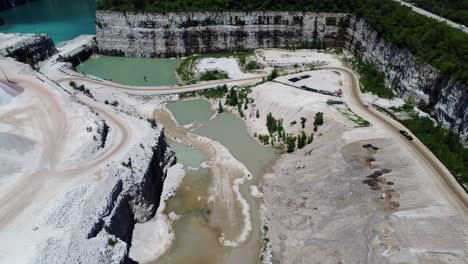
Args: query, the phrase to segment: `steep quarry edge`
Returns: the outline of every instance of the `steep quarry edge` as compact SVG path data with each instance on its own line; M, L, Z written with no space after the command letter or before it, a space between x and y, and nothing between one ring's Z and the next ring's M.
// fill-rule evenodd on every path
M0 33L0 55L6 57L10 57L14 58L18 61L26 63L32 66L41 61L45 60L57 52L55 45L52 40L48 35L44 34L8 34Z
M59 236L52 234L48 240L38 247L34 263L136 263L128 256L135 224L147 222L154 217L159 206L164 182L167 176L167 171L176 161L174 152L168 149L163 129L153 129L148 126L145 136L139 140L140 144L134 144L121 160L117 160L108 165L101 173L107 174L103 180L96 183L76 186L59 198L57 204L49 213L46 220L49 225L55 228L63 228L67 230Z
M386 84L396 91L397 95L405 99L412 95L418 104L418 108L429 114L442 124L458 133L464 141L468 136L468 99L465 95L468 91L468 87L460 81L454 79L444 74L439 70L419 60L408 51L388 42L372 29L363 19L359 19L352 17L349 22L348 33L349 39L344 47L348 50L356 57L375 64L378 70L383 73Z
M432 66L421 62L408 51L386 41L363 20L348 14L289 12L200 12L191 13L147 14L141 13L137 14L107 11L97 11L97 49L102 53L112 55L135 57L177 56L206 52L246 50L260 48L286 48L325 43L327 47L342 47L350 51L354 56L374 63L385 76L385 82L403 98L414 97L420 109L430 114L445 126L456 131L464 140L468 135L468 98L464 96L468 89L463 83L443 74Z

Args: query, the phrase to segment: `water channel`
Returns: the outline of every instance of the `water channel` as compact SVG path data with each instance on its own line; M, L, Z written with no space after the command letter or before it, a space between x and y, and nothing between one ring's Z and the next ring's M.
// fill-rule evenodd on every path
M277 158L278 154L275 149L259 145L250 136L243 121L232 113L226 113L218 114L214 119L210 120L214 113L210 108L209 102L199 99L194 100L170 102L167 107L181 126L186 126L194 121L199 127L192 133L216 140L224 146L228 148L230 153L239 161L243 163L253 175L253 179L240 186L240 192L249 205L252 224L252 230L246 241L234 248L222 246L219 240L222 230L214 224L211 216L216 213L210 205L210 187L215 181L214 177L222 177L226 175L213 175L206 167L199 170L188 170L184 179L175 196L167 201L166 213L174 212L182 217L174 222L175 234L175 240L170 250L153 264L170 263L260 263L261 236L259 216L260 199L250 196L250 185L257 185L267 167ZM176 150L176 154L180 162L186 167L199 168L200 164L208 160L208 156L190 146L170 141L171 146ZM243 230L235 230L239 233Z

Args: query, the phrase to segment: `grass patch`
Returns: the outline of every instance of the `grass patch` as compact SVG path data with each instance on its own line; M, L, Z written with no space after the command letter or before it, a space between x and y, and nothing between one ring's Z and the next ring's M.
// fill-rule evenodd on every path
M356 127L366 127L371 126L371 123L354 113L346 104L342 103L329 103L329 105L337 110L344 116L353 122L358 126Z
M180 99L198 96L202 96L209 99L213 99L222 98L227 94L228 90L227 85L220 86L220 85L215 88L206 89L198 91L181 93L180 92L179 97Z
M374 64L362 61L351 61L353 69L357 71L360 76L361 88L364 92L369 92L374 94L381 98L391 99L395 97L395 94L392 89L385 84L384 77L383 73L378 71Z
M245 70L246 64L246 58L250 56L254 55L254 51L252 49L251 51L233 52L206 53L206 54L195 55L185 58L176 70L177 73L182 82L188 84L192 84L198 82L197 78L193 75L193 69L197 61L204 58L212 58L229 57L233 57L238 59L241 68ZM248 66L252 67L253 65Z
M206 81L217 80L228 79L229 76L228 75L226 72L217 70L213 70L211 71L207 71L202 74L199 78L200 81Z

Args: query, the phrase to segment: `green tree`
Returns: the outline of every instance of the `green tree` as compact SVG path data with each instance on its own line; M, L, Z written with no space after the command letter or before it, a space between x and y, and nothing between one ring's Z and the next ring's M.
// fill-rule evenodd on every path
M323 125L324 122L323 117L323 112L317 112L315 116L314 125L314 131L317 131L318 127Z
M271 73L267 76L267 81L272 81L278 77L279 75L277 68L274 68Z
M224 109L221 103L221 101L218 101L218 113L220 113L224 112Z
M239 102L238 99L237 93L235 89L233 88L232 87L227 98L228 104L228 105L233 106L237 106Z
M290 153L294 152L294 151L296 147L296 137L289 135L288 135L286 140L287 148L287 152Z

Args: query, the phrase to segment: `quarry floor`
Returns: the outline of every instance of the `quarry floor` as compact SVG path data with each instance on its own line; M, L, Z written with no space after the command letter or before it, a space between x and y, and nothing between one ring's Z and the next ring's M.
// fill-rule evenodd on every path
M266 134L265 117L270 112L277 118L283 118L285 125L306 116L305 132L312 133L314 114L324 112L325 124L316 132L314 142L295 153L283 155L265 176L259 188L263 192L273 263L468 263L468 224L466 196L445 167L417 140L410 142L400 136L397 130L405 128L373 109L365 108L356 75L341 64L333 55L310 53L304 58L304 51L265 50L256 53L258 61L270 66L323 61L321 71L334 78L325 80L324 86L343 88L343 100L354 113L369 121L373 125L361 128L325 103L335 97L304 91L278 82L269 82L253 87L251 95L256 102L246 113L245 121L250 133ZM20 137L31 137L36 142L25 160L19 153L11 164L20 164L6 169L13 176L1 179L0 236L0 261L24 263L34 254L34 244L46 238L48 230L31 220L52 198L51 188L59 192L77 185L99 180L106 171L98 168L118 158L133 144L139 144L141 124L103 104L105 99L118 100L119 104L115 109L143 118L152 117L154 108L167 100L163 95L209 88L220 84L241 85L257 83L267 74L263 73L241 79L224 80L179 87L132 87L80 76L71 76L57 70L57 64L46 65L41 71L65 87L72 80L92 89L96 102L82 95L77 96L80 111L70 113L66 102L59 99L63 90L56 91L53 85L40 80L30 71L9 60L1 60L4 69L16 65L8 74L22 88L24 101L15 101L15 108L2 106L0 110L1 132L22 131ZM96 118L88 107L101 114L111 127L110 141L105 148L91 155L94 134L81 134L90 125L94 131L101 118ZM242 170L235 166L221 167L219 174L229 174L229 178L219 179L219 201L233 202L230 188L234 179L242 176ZM168 133L192 144L196 142L168 124ZM302 130L297 126L286 126L287 132L296 133ZM24 149L31 149L29 140L19 139ZM199 147L209 153L214 150L201 141ZM218 164L233 162L221 154ZM156 119L168 118L162 111ZM260 112L261 118L255 118L256 109ZM228 234L235 237L237 228Z

